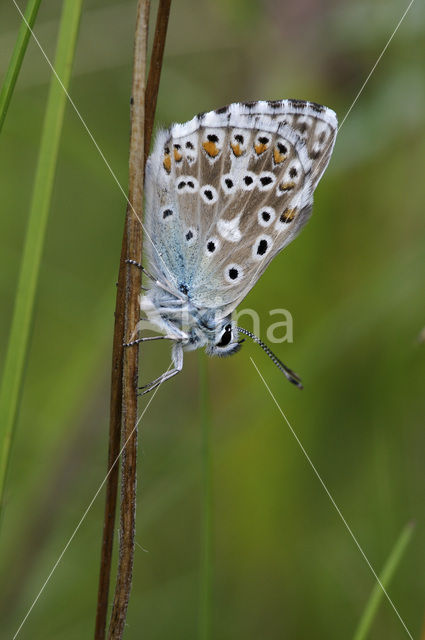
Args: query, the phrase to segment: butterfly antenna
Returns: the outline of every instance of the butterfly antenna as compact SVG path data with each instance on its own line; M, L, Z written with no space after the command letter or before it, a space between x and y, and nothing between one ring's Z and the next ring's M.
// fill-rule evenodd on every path
M285 375L288 380L302 390L303 386L301 380L297 374L291 370L285 365L280 360L263 341L251 332L241 327L237 327L237 331L249 337L261 347L279 369Z

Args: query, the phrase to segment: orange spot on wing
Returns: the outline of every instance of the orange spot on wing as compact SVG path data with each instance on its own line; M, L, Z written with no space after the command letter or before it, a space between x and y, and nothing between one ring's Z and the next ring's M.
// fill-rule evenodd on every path
M279 164L283 162L286 158L286 156L285 155L280 153L277 147L274 147L273 154L273 156L275 164Z
M163 164L164 168L167 173L170 173L171 171L171 158L170 154L166 154L164 157Z
M219 154L219 150L215 142L207 141L202 144L202 145L207 154L211 157L215 157Z
M242 155L243 153L243 152L240 147L239 143L231 143L231 147L234 154L234 155L238 157Z
M296 209L292 209L286 208L280 217L280 221L283 222L287 223L291 222L294 218L295 217Z
M259 143L255 145L254 144L254 148L257 154L257 155L261 155L267 149L267 145L263 143Z
M281 183L279 186L280 191L284 191L284 192L292 190L295 186L296 186L294 182L289 182L285 183Z
M183 156L182 155L175 147L174 150L174 158L176 162L180 162Z

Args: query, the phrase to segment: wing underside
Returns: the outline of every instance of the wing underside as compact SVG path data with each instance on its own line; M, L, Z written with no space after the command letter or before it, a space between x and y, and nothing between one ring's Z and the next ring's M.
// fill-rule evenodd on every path
M152 269L159 279L177 291L187 292L195 306L202 308L219 308L224 316L234 309L253 286L274 256L296 237L311 215L314 190L329 161L336 135L337 123L334 112L315 103L285 100L276 102L237 103L199 116L184 124L177 124L158 134L153 152L148 161L146 179L146 223L148 238L146 244Z

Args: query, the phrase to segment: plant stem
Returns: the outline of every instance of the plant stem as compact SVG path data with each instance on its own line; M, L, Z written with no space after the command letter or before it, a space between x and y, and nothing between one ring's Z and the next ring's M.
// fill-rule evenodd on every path
M2 509L6 477L24 371L33 316L34 304L50 206L67 96L56 78L52 76L51 80L44 121L28 222L8 344L0 392L0 510ZM69 86L82 5L82 0L64 0L54 67L65 88Z
M146 89L145 137L145 163L148 156L153 128L157 99L159 88L159 83L163 60L163 56L165 45L171 2L171 0L160 0L158 10L149 72Z
M202 440L202 515L201 544L200 585L199 624L199 640L208 640L211 636L211 614L212 592L212 527L213 523L212 518L213 511L212 506L213 497L212 493L211 417L208 387L207 365L205 354L199 353L200 387L201 428Z
M137 251L131 255L128 246L127 221L122 244L119 272L115 317L111 387L108 465L108 477L106 495L102 546L95 633L95 640L104 640L105 636L113 544L119 470L116 461L120 451L123 387L124 352L122 347L124 340L124 320L126 300L125 293L127 289L126 276L129 268L134 271L134 267L127 265L124 261L129 257L137 260ZM145 97L137 97L133 88L133 105L144 104L145 110L144 159L149 149L158 92L170 5L171 0L160 0L149 75L146 88ZM141 171L139 187L143 186L143 156L139 167ZM128 478L122 481L135 484L136 466L131 470L135 480ZM139 295L140 284L132 290L134 295ZM149 3L146 3L146 17L149 13ZM120 579L120 588L124 585ZM141 239L139 248L141 256ZM130 533L134 538L134 530ZM122 518L121 525L125 524ZM132 110L132 118L135 114ZM134 124L132 119L132 131Z
M123 291L117 295L117 301L124 305L116 311L122 318L119 329L123 331L123 341L130 342L132 333L136 328L140 316L139 295L141 288L141 271L122 260L130 258L140 263L142 255L142 228L141 223L143 203L145 90L147 46L150 0L138 0L134 52L129 165L129 193L121 258L119 288L123 285ZM122 479L120 521L120 545L116 586L108 636L109 640L122 638L124 629L131 588L134 553L134 541L136 502L137 427L138 361L139 349L135 347L124 349L121 343L122 361L122 398L116 400L122 403L121 407L123 451L122 456Z
M414 527L411 522L405 526L389 556L380 576L380 582L386 590L400 561L411 539ZM373 621L384 595L381 585L376 582L352 640L366 640Z
M32 29L36 19L41 2L41 0L29 0L24 15L25 19L23 20L19 29L18 35L9 65L5 75L3 84L0 93L0 132L1 132L17 80L25 54Z

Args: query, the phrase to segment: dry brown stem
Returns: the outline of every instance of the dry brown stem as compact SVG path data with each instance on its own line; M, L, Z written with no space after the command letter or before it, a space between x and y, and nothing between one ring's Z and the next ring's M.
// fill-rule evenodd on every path
M111 389L108 465L108 475L95 634L95 640L104 640L105 636L116 508L118 480L118 467L116 463L120 453L120 442L124 446L122 460L122 483L120 521L120 547L116 587L108 636L108 640L122 639L131 587L134 549L136 491L138 347L124 349L122 344L129 339L139 320L139 308L138 299L141 286L141 272L133 266L126 264L127 257L141 263L142 249L142 216L144 167L149 148L153 125L171 0L160 0L148 81L145 91L147 37L150 5L149 0L139 0L136 27L132 97L129 174L129 195L120 261L115 316Z

